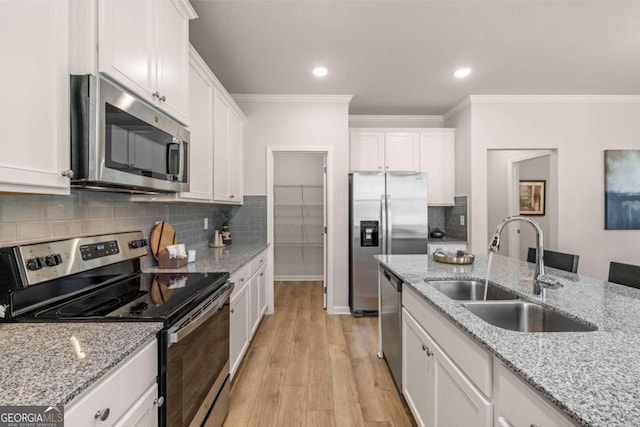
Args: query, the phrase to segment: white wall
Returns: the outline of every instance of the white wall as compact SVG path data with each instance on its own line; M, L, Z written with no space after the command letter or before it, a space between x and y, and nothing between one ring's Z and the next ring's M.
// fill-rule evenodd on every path
M271 101L259 97L242 96L234 97L247 118L244 144L244 183L245 195L266 195L266 147L301 146L333 146L333 171L329 171L334 181L334 200L328 202L334 216L334 232L333 254L334 264L333 285L333 301L328 301L329 311L348 312L348 188L349 154L348 111L350 97L338 97L333 101L313 101L314 97L302 97L289 96L286 100L273 97Z
M456 166L471 169L471 243L473 252L485 252L488 240L487 215L487 149L557 149L558 175L558 217L556 245L564 251L581 255L579 273L606 280L610 260L640 265L640 230L626 231L604 231L604 149L640 149L640 99L636 97L496 97L472 97L472 139L470 160L462 159Z
M323 175L324 155L321 153L276 153L274 156L274 185L305 185L322 186L323 182Z

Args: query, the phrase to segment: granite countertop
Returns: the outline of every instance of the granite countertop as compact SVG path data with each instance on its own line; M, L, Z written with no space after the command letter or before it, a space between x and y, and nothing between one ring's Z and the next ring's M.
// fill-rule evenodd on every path
M155 339L155 334L163 328L162 322L96 322L68 323L22 323L0 324L0 384L0 406L11 405L36 405L67 404L148 340ZM71 337L77 338L84 357L77 356Z
M150 267L143 269L145 273L171 272L186 273L228 272L232 273L255 257L269 245L267 243L251 244L234 244L219 248L208 248L198 249L196 255L196 260L179 269L161 269L157 266Z
M526 333L506 330L487 323L424 282L424 279L461 278L485 279L487 275L488 255L476 255L476 263L469 265L451 265L434 262L431 256L423 255L382 255L375 258L401 277L429 303L441 312L476 341L500 359L517 374L542 393L554 404L582 426L623 426L640 425L640 305L640 289L626 287L583 276L548 268L546 274L558 278L564 287L549 291L545 301L532 293L533 264L498 255L493 256L489 280L512 290L524 297L596 325L599 329L594 332Z

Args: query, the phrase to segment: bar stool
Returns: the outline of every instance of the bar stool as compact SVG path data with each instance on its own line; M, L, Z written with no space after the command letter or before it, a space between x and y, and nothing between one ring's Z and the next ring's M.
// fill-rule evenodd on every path
M545 266L574 273L577 273L579 260L579 256L571 254L564 253L548 250L543 251L544 262ZM528 248L527 262L534 263L536 262L536 248Z
M636 288L640 288L640 266L615 262L610 262L608 281L619 284Z

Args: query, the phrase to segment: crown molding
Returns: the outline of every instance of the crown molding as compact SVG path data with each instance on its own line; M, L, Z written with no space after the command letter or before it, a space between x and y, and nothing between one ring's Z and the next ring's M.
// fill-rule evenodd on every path
M445 119L440 115L349 115L349 120L353 121L374 123L394 121L395 122L417 123L432 122L441 122Z
M461 111L466 108L470 107L472 102L471 100L472 96L467 96L455 105L443 115L443 119L446 121L447 120Z
M238 102L272 103L350 103L354 95L308 95L286 94L232 94L231 96Z
M484 103L640 103L640 95L469 95L471 104Z
M197 18L198 16L195 10L188 0L172 0L172 2L178 9L185 19L192 20Z

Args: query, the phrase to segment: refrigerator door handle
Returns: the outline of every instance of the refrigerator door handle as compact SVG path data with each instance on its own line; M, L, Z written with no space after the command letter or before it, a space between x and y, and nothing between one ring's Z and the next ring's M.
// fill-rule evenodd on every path
M380 234L382 242L382 247L381 254L387 254L387 238L386 229L387 231L386 222L386 196L381 194L380 211L380 217L381 221L380 228Z
M390 194L385 196L386 200L385 206L386 212L386 220L387 222L386 227L387 233L386 237L387 243L387 254L392 254L392 228L391 205L391 198Z

